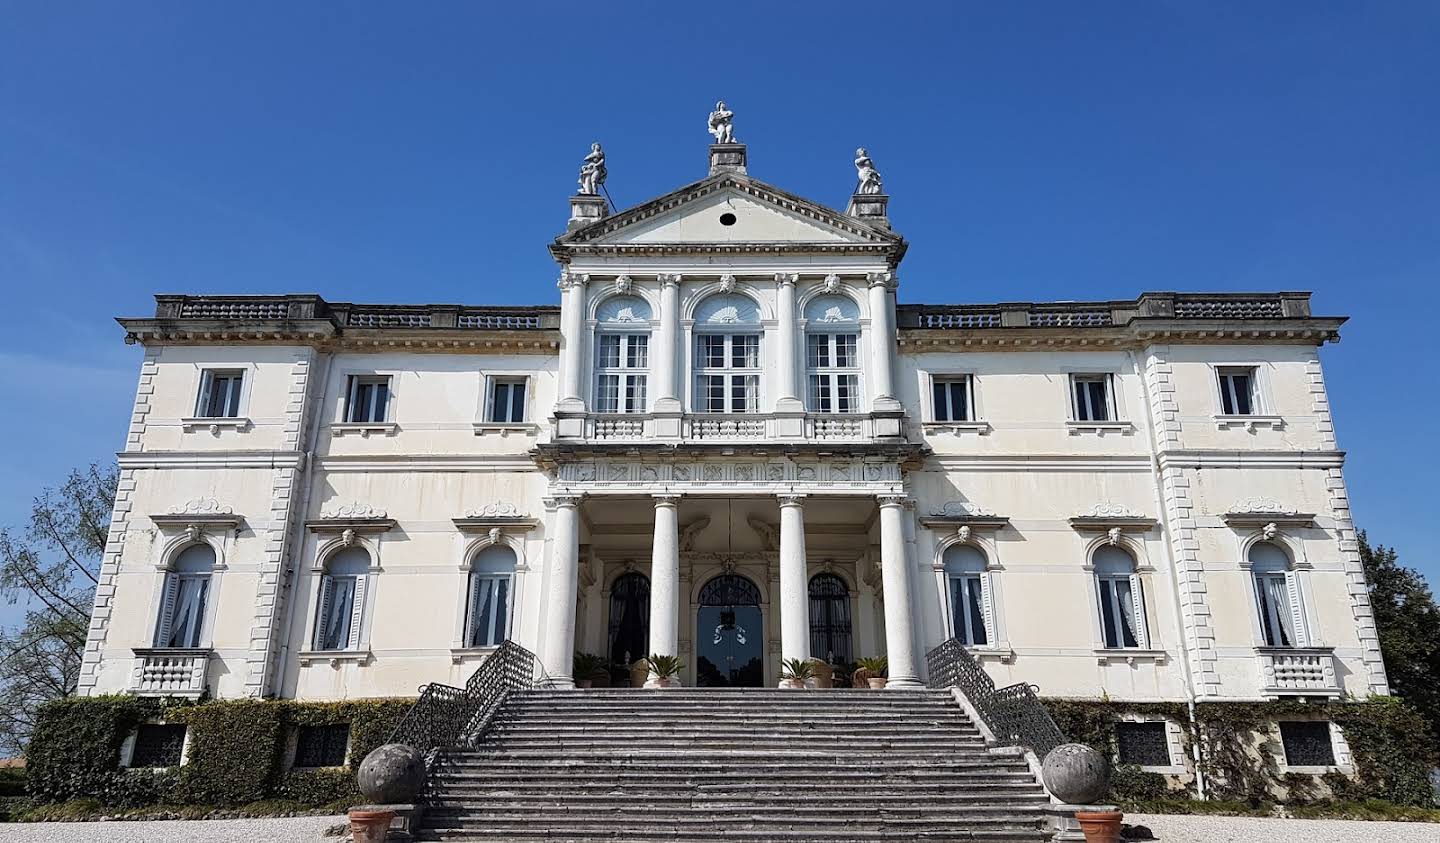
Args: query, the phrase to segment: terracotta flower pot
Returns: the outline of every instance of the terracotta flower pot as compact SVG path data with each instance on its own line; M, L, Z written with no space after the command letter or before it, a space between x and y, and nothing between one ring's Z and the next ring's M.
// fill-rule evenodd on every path
M654 686L658 688L670 688L675 685L675 681L673 677L665 676L657 676L654 680Z
M350 811L348 816L354 843L384 843L392 822L396 815L394 811L384 810L357 810Z
M792 678L786 678L784 681L784 687L791 689L802 689L806 686L803 680Z
M1095 812L1077 811L1075 816L1085 836L1086 843L1121 843L1121 833L1123 813L1118 811L1108 812Z
M886 677L869 677L867 681L871 689L882 689L886 687L887 680Z

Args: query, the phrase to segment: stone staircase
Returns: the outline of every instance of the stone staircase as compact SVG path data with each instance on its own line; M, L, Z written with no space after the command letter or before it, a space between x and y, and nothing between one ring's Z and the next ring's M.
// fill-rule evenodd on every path
M432 769L430 805L419 828L419 839L457 841L764 841L968 841L1036 843L1050 839L1041 815L1048 799L1018 752L988 753L978 731L947 691L720 689L598 689L594 690L530 690L511 694L476 748L444 752Z

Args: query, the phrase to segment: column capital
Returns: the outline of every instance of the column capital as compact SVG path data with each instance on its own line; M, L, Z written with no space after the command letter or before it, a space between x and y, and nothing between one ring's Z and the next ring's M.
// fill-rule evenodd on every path
M796 285L799 281L800 277L799 273L792 273L778 272L774 274L774 279L776 283L783 286L787 285L792 286Z
M583 273L573 273L568 270L563 270L557 281L557 287L563 291L578 288L582 288L588 284L590 279L590 275Z
M661 273L656 276L657 280L663 287L678 286L681 281L683 276L678 273Z
M652 493L652 498L655 506L677 506L683 496L677 493Z
M803 506L807 494L786 493L777 495L777 499L781 507Z
M866 277L869 286L873 288L879 286L892 290L898 287L898 282L893 272L869 272Z
M877 501L879 506L884 507L905 507L911 504L908 496L901 494L888 493L877 495Z
M567 508L572 508L579 505L584 496L583 494L558 494L545 497L542 501L546 509Z

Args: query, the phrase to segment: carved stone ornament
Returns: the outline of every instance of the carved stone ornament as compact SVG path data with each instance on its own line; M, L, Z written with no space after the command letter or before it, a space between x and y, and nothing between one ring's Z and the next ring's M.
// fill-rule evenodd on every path
M1107 544L1111 546L1118 546L1123 533L1123 529L1119 527L1112 527L1107 532Z
M1273 540L1278 534L1279 531L1277 523L1271 522L1264 525L1261 532L1264 539L1268 541Z
M662 273L657 275L657 281L663 286L661 287L679 285L682 279L681 274L670 274Z
M733 292L736 286L736 279L733 274L725 273L720 280L720 288L722 292L727 293Z
M627 295L631 293L633 289L633 280L627 275L621 275L615 280L614 289L617 294L623 295Z
M502 536L502 530L498 527L491 527L487 533L487 538L490 544L494 545L500 543Z
M492 502L478 509L473 509L466 512L466 518L521 518L522 514L515 505L507 502Z
M778 272L774 274L774 279L777 284L784 285L793 285L799 282L799 273L794 273Z
M889 289L894 289L897 285L894 274L890 272L872 272L867 274L867 281L870 287L883 286Z
M605 163L605 155L600 143L592 143L591 151L585 156L578 178L580 195L596 195L600 186L604 184L607 174Z
M1096 503L1086 517L1094 518L1146 518L1143 514L1133 510L1123 504L1108 502Z
M176 515L194 515L227 516L234 514L233 508L219 503L214 497L209 498L195 498L182 505L172 506L169 510L169 514Z
M956 535L960 542L964 543L970 541L972 534L972 528L968 525L962 525L956 530Z
M726 107L726 103L722 100L717 102L715 108L710 114L707 120L707 130L714 138L716 144L729 144L734 143L733 121L734 113Z
M938 517L993 517L994 513L972 502L958 500L946 501L942 506L931 509L931 515Z
M321 520L352 519L384 519L388 517L385 510L376 508L371 505L357 502L339 504L328 510L322 510Z
M858 185L855 193L865 195L877 195L883 193L881 177L865 148L858 148L856 152L854 163L857 171Z
M709 525L712 520L707 516L700 516L679 528L679 550L688 552L694 550L695 543L697 535Z
M204 533L204 529L202 525L196 524L190 524L184 530L186 537L189 542L198 542Z
M826 276L823 282L823 287L826 293L833 294L839 290L841 285L841 281L838 275L833 273Z
M753 516L747 519L747 523L760 539L762 548L768 552L774 552L778 550L778 543L779 533L777 525Z
M582 273L572 273L567 270L562 271L557 282L557 287L563 291L574 288L582 288L588 284L590 275Z
M356 542L357 534L355 530L350 528L347 528L341 532L341 545L345 547L352 547Z
M1297 514L1297 510L1285 506L1274 498L1256 497L1244 498L1236 502L1230 511L1234 513L1263 513L1288 516Z

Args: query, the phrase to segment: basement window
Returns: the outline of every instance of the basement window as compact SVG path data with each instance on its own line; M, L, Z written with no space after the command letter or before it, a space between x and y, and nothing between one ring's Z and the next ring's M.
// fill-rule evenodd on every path
M297 733L295 761L293 766L297 768L339 767L345 766L348 747L350 728L348 723L313 726L300 726Z
M1163 767L1172 765L1169 748L1166 723L1162 722L1122 722L1116 724L1117 734L1118 760L1120 764L1147 767Z
M137 728L134 745L129 764L130 768L158 768L175 767L181 765L186 728L185 724L140 724Z
M1283 721L1278 724L1287 767L1336 767L1336 761L1330 723L1322 720L1312 721Z

